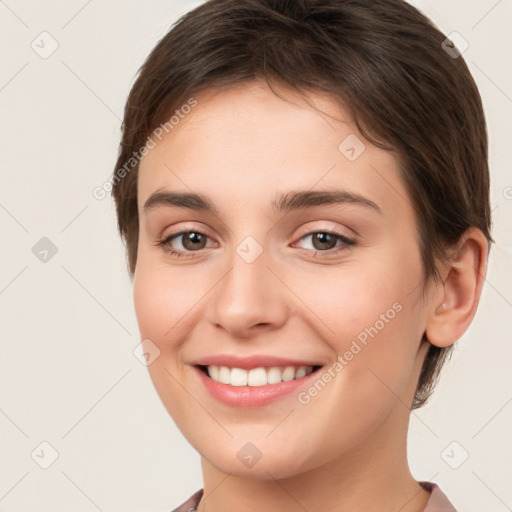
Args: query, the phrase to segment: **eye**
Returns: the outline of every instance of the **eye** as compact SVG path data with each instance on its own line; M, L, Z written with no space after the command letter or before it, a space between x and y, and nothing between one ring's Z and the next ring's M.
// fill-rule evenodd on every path
M324 256L320 253L326 253L330 256L333 252L336 253L347 248L346 246L356 245L356 241L340 233L328 231L318 231L309 233L301 237L300 240L309 240L311 247L308 251L313 251L315 256L319 255Z
M172 234L158 241L155 245L162 246L167 253L177 257L185 257L194 252L198 252L203 249L207 248L207 243L210 238L205 234L198 231L183 231L178 233ZM338 252L347 248L347 246L355 245L356 241L340 233L329 231L317 231L306 234L299 239L302 240L309 240L313 248L302 248L310 255L312 250L314 256L328 256ZM218 245L214 243L213 246Z
M157 242L157 245L162 246L169 253L178 257L187 255L185 253L195 252L205 248L209 237L203 233L196 231L183 231L168 236Z

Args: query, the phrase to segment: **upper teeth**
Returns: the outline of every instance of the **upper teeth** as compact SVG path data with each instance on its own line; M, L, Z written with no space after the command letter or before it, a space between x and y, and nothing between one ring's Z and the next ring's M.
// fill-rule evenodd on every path
M268 384L275 384L284 381L289 381L300 378L310 374L313 370L313 366L302 366L296 367L292 366L282 367L269 367L271 368L260 367L248 370L239 368L231 368L224 366L209 365L207 368L209 376L214 380L221 383L236 386L262 386Z

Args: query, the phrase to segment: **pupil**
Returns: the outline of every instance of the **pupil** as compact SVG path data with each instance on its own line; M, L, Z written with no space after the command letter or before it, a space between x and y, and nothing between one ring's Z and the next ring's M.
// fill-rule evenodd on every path
M201 234L195 232L191 232L186 235L184 239L183 244L187 249L197 249L197 247L190 247L191 244L201 244L202 241L204 242L204 240L201 240L203 238ZM202 245L201 247L198 248L202 248Z
M335 238L329 233L318 233L313 236L313 242L315 242L315 240L319 241L321 247L319 248L324 249L329 249L334 247L332 244L333 241L336 242Z

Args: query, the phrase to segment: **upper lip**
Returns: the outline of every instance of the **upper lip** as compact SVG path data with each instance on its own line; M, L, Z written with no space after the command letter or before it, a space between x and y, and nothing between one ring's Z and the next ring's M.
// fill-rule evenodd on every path
M321 366L321 363L314 361L299 360L267 355L256 355L243 357L229 354L218 354L200 358L191 364L205 366L213 365L220 366L225 366L231 368L251 369L259 367L281 367L292 366L296 367L301 366Z

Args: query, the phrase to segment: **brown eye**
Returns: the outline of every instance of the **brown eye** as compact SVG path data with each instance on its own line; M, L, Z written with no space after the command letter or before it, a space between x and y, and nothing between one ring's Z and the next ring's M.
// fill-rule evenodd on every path
M162 246L165 251L171 255L180 257L183 256L191 255L191 253L198 252L202 249L213 246L212 245L208 246L208 241L211 241L210 237L200 232L192 231L184 231L167 236L156 244Z
M311 232L301 237L300 240L303 244L302 248L318 257L331 256L346 249L350 246L356 245L356 241L340 233L325 231L318 231L314 232Z
M207 238L206 236L200 233L190 231L192 232L187 232L177 235L182 237L182 243L184 248L191 251L201 249L205 247Z
M312 235L312 244L316 250L327 250L331 249L335 247L339 237L327 232L320 232Z

